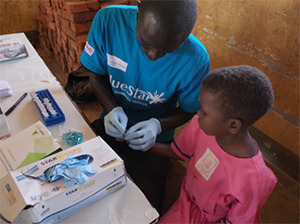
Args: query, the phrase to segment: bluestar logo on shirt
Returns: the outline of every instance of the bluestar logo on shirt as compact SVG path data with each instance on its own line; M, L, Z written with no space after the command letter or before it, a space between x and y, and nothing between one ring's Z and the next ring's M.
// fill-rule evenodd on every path
M166 100L165 98L161 98L164 96L164 92L159 94L156 89L156 91L152 94L151 92L141 90L125 83L120 83L120 81L117 81L112 79L112 75L110 75L110 82L115 94L123 95L127 100L134 103L143 105L147 106L152 104L156 104L165 102Z

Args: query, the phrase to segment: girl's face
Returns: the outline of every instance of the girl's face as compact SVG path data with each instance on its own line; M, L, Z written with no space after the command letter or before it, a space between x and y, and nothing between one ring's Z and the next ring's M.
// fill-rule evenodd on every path
M198 118L199 127L208 135L215 136L223 136L229 134L228 130L230 126L230 120L226 118L222 111L221 110L220 101L218 97L218 94L212 94L209 90L204 87L203 86L200 90L199 94L199 98L202 108L197 112Z

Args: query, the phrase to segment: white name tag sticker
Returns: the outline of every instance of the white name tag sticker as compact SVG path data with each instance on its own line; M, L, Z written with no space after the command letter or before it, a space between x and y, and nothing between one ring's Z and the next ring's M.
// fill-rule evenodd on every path
M107 54L107 64L111 67L121 70L124 72L126 72L127 67L128 63L125 62L119 58L112 55Z
M195 165L196 168L203 177L207 180L209 180L214 171L217 167L220 162L218 159L208 147L206 151L203 155L197 162Z

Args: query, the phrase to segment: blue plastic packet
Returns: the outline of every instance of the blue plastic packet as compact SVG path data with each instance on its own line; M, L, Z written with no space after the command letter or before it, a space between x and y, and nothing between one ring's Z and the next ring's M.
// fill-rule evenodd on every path
M62 136L63 140L69 144L74 146L75 145L79 144L83 142L83 134L79 132L70 131L70 132L63 133Z

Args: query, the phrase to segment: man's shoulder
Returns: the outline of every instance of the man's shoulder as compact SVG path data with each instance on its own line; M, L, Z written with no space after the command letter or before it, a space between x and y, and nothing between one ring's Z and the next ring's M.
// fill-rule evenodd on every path
M210 59L209 60L209 55L205 47L194 35L190 34L187 39L184 43L181 48L181 54L186 55L192 55L194 59L194 60L198 60L204 63L204 62L208 62Z
M133 13L137 12L137 8L136 6L122 5L112 5L108 6L99 10L99 13L102 14L112 15L121 14L125 14L135 12Z
M123 27L133 26L136 20L137 10L138 10L136 6L120 5L112 5L106 7L99 10L94 20L98 23L102 24L98 26L109 28L110 32L114 32L118 29L122 28Z
M192 34L190 34L186 41L186 44L190 47L197 50L198 51L200 51L206 54L207 52L207 51L204 45Z

